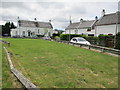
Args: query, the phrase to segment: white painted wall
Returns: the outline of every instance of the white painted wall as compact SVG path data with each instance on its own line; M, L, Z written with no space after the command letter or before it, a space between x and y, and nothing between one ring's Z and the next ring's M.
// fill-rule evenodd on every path
M70 31L69 30L65 30L65 34L69 34Z
M86 35L91 34L95 34L95 30L87 31L87 29L72 29L69 31L70 30L65 30L65 34L70 34L68 33L73 34L85 34Z
M115 35L116 33L115 34L116 30L116 25L115 24L113 25L108 25L100 26L96 26L95 31L96 29L95 34L95 36L100 36L98 35L102 34L106 35L111 34ZM117 32L118 34L118 30L120 29L120 24L118 25L117 26ZM120 31L119 30L119 32L120 32Z
M87 29L78 29L78 34L83 34L87 35Z
M52 29L47 28L43 28L31 27L19 27L21 28L12 29L11 32L11 37L16 36L20 36L21 37L26 36L27 38L28 34L28 31L32 32L36 35L43 35L46 34L47 36L49 31L51 36L52 34ZM24 32L24 33L23 34L23 32Z

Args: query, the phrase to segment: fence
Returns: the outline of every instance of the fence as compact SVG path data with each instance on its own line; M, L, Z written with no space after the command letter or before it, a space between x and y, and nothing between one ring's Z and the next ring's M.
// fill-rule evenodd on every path
M103 52L105 52L116 55L120 55L120 50L109 48L100 46L92 45L81 44L69 42L70 41L56 41L59 42L69 44L75 46L84 47L88 49L93 49Z

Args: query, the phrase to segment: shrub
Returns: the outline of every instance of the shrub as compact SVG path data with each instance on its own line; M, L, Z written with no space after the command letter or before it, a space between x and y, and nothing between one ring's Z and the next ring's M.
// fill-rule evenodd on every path
M99 40L98 42L100 46L115 47L114 46L114 36L112 35L100 35L98 36Z
M116 39L115 48L120 50L120 33L119 31L116 35Z
M53 33L52 35L52 39L55 39L56 36L60 36L60 34Z
M98 37L88 36L83 37L85 36L82 37L84 38L92 44L97 45L99 40L99 38Z

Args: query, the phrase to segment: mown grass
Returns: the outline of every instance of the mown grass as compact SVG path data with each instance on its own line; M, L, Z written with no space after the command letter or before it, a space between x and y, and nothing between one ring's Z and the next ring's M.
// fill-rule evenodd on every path
M2 86L2 43L0 41L0 90L1 90Z
M118 86L118 58L100 53L72 46L60 43L42 40L34 39L4 39L11 43L11 47L8 47L9 51L13 54L11 54L15 67L21 71L24 75L40 88L66 88L117 88Z
M10 69L9 64L7 58L6 53L3 48L1 48L2 50L1 49L2 53L2 59L1 60L2 64L1 62L2 66L1 64L2 68L2 80L1 78L2 83L1 87L4 88L24 88L22 85L12 73ZM7 45L2 45L5 46Z

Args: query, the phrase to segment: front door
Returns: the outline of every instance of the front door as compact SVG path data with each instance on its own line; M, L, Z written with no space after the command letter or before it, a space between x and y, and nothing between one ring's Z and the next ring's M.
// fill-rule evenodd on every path
M28 32L28 36L30 37L31 36L31 32Z

